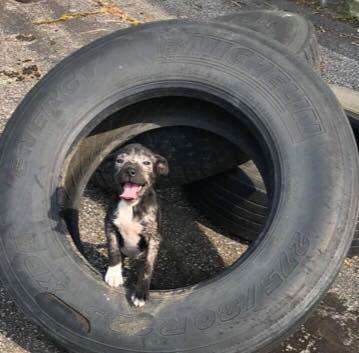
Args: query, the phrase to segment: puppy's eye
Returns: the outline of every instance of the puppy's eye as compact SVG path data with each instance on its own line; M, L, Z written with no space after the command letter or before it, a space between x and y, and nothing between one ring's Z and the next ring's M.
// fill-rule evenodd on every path
M116 163L121 164L124 162L122 158L117 158L116 161Z
M145 165L149 165L152 163L149 161L143 161L143 164Z

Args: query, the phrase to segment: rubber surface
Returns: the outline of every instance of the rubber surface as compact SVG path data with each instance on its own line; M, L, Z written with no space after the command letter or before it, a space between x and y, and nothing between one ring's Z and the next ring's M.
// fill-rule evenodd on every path
M50 71L25 98L11 118L1 139L0 204L1 233L0 262L2 279L26 314L56 340L73 352L83 353L156 352L231 353L268 352L302 322L333 281L350 246L358 213L358 155L352 130L334 95L313 71L282 46L242 27L234 34L230 25L169 21L138 26L111 34L79 50ZM267 164L273 172L270 221L262 231L261 237L235 265L213 280L188 288L162 292L151 292L151 301L140 311L129 306L124 289L112 290L106 284L73 249L67 239L67 230L60 216L61 189L69 176L66 160L76 155L83 139L108 116L137 102L169 94L186 95L213 102L229 113L225 120L207 119L203 116L183 122L185 126L205 128L237 144L240 132L246 128L256 137ZM118 126L124 133L122 141L158 126L158 121L118 116ZM96 163L89 163L91 169L102 161L96 156Z
M232 171L197 182L187 186L188 194L190 198L201 212L205 213L211 220L215 224L219 225L234 235L251 242L256 240L259 236L263 228L267 218L269 206L265 186L261 176L253 161L248 161ZM359 138L359 115L349 111L345 111L348 117L358 144ZM359 222L358 220L354 237L348 256L354 256L359 255Z
M305 18L295 13L277 10L252 10L250 11L242 11L234 14L218 17L214 20L227 24L245 27L260 33L271 39L275 40L285 46L302 60L310 65L315 69L318 69L322 61L318 42L313 24Z

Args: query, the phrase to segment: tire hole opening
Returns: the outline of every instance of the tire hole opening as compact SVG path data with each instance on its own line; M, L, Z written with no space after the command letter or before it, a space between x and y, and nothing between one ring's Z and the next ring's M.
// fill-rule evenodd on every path
M258 239L267 222L270 206L266 191L269 184L264 182L260 172L271 172L268 167L257 168L256 164L244 150L221 134L221 129L230 127L235 118L230 112L215 104L201 99L175 96L148 99L115 112L87 133L68 156L64 169L62 201L67 226L72 237L71 242L80 250L88 263L104 277L108 264L108 259L104 223L107 208L111 202L118 202L113 186L113 169L115 152L122 146L135 141L168 158L171 174L158 180L156 191L160 204L162 241L151 284L151 290L165 290L186 287L214 278L236 264L238 260ZM232 127L247 139L242 144L267 154L253 128L239 121ZM135 284L136 272L133 260L127 258L124 263L125 285ZM204 118L204 124L189 124L197 117ZM219 134L210 130L218 127ZM97 160L97 166L93 167L93 160ZM166 121L166 117L171 117L170 122ZM222 118L227 120L223 126Z

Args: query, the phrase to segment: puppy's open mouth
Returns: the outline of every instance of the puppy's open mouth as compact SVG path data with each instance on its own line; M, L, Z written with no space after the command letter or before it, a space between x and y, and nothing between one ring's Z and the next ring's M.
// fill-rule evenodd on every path
M141 190L143 186L138 184L127 182L122 185L123 190L121 194L118 196L122 199L129 200L134 200L138 198L138 195Z

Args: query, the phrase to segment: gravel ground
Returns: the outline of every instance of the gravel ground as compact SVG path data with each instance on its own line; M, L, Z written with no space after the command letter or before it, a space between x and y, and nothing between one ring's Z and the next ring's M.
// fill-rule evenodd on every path
M303 6L307 1L274 1L268 2L244 0L239 1L223 0L119 0L112 2L120 8L112 7L107 13L97 14L90 13L101 8L101 2L97 0L62 0L32 1L26 5L25 1L3 0L0 5L0 132L14 109L26 92L54 65L71 52L98 37L116 29L127 27L131 21L121 19L118 9L124 10L131 16L141 21L149 21L174 17L205 18L232 13L242 9L265 8L276 7L301 13L311 19L316 25L324 59L322 76L329 82L359 89L359 42L357 24L338 21L335 14L316 10L313 6ZM154 288L167 288L190 284L214 275L234 262L247 246L230 237L221 229L215 227L193 209L179 188L162 191L160 196L165 204L164 225L165 244L161 253L153 284ZM305 325L279 348L275 353L291 352L296 353L359 353L359 298L359 257L346 260L336 281L318 308ZM66 352L58 348L31 323L19 310L5 287L0 286L0 352L31 353ZM90 186L86 191L82 200L80 225L87 256L91 264L102 272L106 266L106 257L103 234L103 219L105 206L108 201L105 195ZM58 18L64 14L75 12L87 15L59 22L35 25L34 21ZM186 253L187 262L183 263L182 253ZM169 258L171 266L167 266Z

